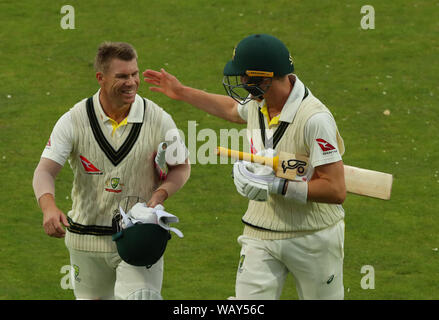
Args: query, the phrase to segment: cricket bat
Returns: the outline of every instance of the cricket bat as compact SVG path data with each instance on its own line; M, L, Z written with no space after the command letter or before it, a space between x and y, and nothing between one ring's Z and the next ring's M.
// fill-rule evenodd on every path
M345 182L347 191L356 194L386 200L390 199L393 180L392 174L345 165L344 166ZM298 176L304 175L308 166L308 158L303 155L296 155L280 151L279 155L272 158L268 157L259 156L252 154L229 149L222 147L217 147L217 155L257 163L272 167L277 177L293 180Z
M159 179L162 180L166 180L168 172L168 167L166 161L166 152L167 146L166 142L163 142L159 144L157 151L157 153L154 159L154 164L158 174L159 174Z

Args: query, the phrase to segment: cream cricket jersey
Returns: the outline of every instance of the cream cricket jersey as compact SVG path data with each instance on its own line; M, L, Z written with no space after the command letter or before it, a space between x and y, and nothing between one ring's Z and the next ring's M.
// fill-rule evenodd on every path
M159 143L165 140L162 130L165 111L151 101L137 96L131 108L125 125L117 135L106 126L99 100L99 91L91 98L83 100L75 105L69 112L72 128L72 135L70 143L69 163L74 173L74 178L71 196L72 200L72 209L68 213L69 226L65 240L68 247L78 250L104 252L112 252L117 251L114 243L111 239L112 229L112 218L121 198L128 196L138 196L144 199L149 199L158 185L157 177L153 163L153 155ZM61 148L52 148L52 142L50 147L46 149L42 156L57 160L62 159L63 155L52 156L52 153Z
M56 123L50 136L47 144L42 154L42 157L48 158L63 166L69 157L72 150L74 131L71 115L71 110L62 115ZM120 124L116 124L114 120L110 119L103 110L98 98L99 109L97 113L99 118L104 125L105 129L111 137L112 141L118 146L123 141L121 137L130 123L138 123L143 121L143 105L142 98L138 95L136 95L135 101L132 105L128 116ZM161 130L162 141L175 142L175 147L177 151L176 164L183 163L187 155L187 150L183 141L176 131L176 125L172 118L167 112L163 111L163 116ZM100 88L96 94L99 96Z
M281 151L306 155L310 160L310 165L305 176L306 180L310 179L316 166L332 163L341 160L341 156L344 152L344 144L331 113L303 84L297 77L292 91L280 115L272 119L268 119L264 113L264 101L260 102L253 101L239 108L240 116L248 122L247 131L252 153L271 147L279 153ZM279 195L270 195L268 201L264 202L250 201L248 208L242 220L246 225L243 234L262 239L279 239L292 237L322 229L332 225L344 218L344 211L341 205L318 203L309 201L303 205Z

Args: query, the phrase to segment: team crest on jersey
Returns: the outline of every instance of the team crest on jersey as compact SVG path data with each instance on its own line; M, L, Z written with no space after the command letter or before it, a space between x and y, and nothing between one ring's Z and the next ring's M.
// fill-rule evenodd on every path
M121 178L113 177L106 183L107 187L106 186L105 191L114 193L118 193L122 192L122 188L120 188L124 185L120 183L120 179Z
M73 274L75 281L79 282L82 280L79 278L79 274L80 270L79 266L74 264L75 265L72 265L73 270L74 272Z
M120 178L112 178L111 181L111 185L113 189L116 189L119 184Z
M245 258L245 255L241 255L239 262L238 271L241 272L243 271L243 267Z
M89 174L96 174L101 175L104 173L101 171L97 168L86 158L81 155L80 154L80 159L86 173Z

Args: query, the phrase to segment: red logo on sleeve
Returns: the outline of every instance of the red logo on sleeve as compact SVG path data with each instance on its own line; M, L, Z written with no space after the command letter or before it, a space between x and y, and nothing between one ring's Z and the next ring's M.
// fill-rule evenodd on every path
M89 160L84 157L80 155L81 162L86 172L86 173L91 174L103 174L103 172L96 168Z
M256 154L257 152L256 148L255 148L253 143L253 139L251 137L251 143L250 147L251 151L252 154Z
M323 152L324 151L329 151L337 149L332 145L323 139L316 139L319 145Z

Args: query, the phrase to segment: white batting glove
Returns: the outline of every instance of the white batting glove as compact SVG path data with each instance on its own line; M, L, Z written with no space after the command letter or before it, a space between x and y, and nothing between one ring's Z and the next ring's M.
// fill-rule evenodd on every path
M277 151L271 148L266 149L262 150L261 150L255 154L258 156L260 156L272 158L276 156L277 155Z
M307 200L308 185L306 181L303 181L301 177L296 176L293 181L289 181L278 177L274 177L273 182L268 184L268 192L272 194L278 194L282 195L286 198L302 204L306 204ZM276 150L269 148L267 149L261 150L255 155L274 158L277 154ZM252 164L256 166L261 166L270 170L271 168L257 164Z
M153 208L147 207L146 203L136 203L131 209L128 213L129 216L134 224L139 223L146 223L157 224L157 217L155 213L155 209Z
M282 194L286 180L276 177L273 170L269 167L244 161L236 161L233 169L234 181L237 191L243 196L251 200L262 201L267 201L269 193Z

